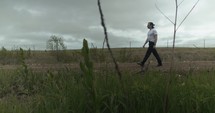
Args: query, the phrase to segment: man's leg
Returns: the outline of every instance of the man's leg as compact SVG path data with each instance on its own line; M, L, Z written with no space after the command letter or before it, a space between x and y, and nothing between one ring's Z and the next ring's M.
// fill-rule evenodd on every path
M143 66L151 54L152 53L152 49L154 48L150 47L147 49L147 51L144 57L142 62L141 62L142 64Z
M154 47L152 51L154 53L152 54L156 57L158 64L158 66L162 66L162 62L160 57L159 54L158 54L156 49Z

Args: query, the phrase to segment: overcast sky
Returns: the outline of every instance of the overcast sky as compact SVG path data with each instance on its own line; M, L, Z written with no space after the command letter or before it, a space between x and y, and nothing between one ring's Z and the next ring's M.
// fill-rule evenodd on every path
M0 45L10 49L18 47L37 49L46 49L46 43L50 36L55 35L63 38L64 42L68 49L80 49L82 46L82 41L85 37L88 41L90 46L93 45L101 49L104 38L103 30L100 24L100 17L97 4L97 0L0 0ZM145 41L148 29L146 27L147 22L150 21L155 22L159 37L157 46L160 47L172 46L173 29L173 25L155 8L155 2L159 7L170 19L174 20L174 0L101 0L102 7L108 32L110 44L111 48L118 47L141 47ZM215 21L214 6L215 0L200 0L200 1L189 17L185 21L179 29L176 40L176 46L181 47L185 46L194 47L194 46L203 47L205 42L206 46L213 46L215 41ZM197 0L186 0L179 6L179 22L182 20Z

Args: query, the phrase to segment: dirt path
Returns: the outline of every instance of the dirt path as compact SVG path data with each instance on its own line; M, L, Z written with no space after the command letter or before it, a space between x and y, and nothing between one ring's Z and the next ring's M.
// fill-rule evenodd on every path
M200 71L205 70L209 71L211 70L215 70L215 61L193 61L191 62L175 62L174 67L175 70L178 71ZM154 70L165 71L169 71L171 66L171 63L169 62L165 62L164 61L163 66L159 67L155 66L158 65L154 62L150 63L149 62L148 68L146 64L146 66L144 66L150 70ZM127 69L133 71L139 71L141 70L140 66L135 63L124 63L119 65L123 69Z
M191 61L187 61L185 62L176 62L175 65L175 69L178 70L214 70L215 68L215 61L195 61L189 62ZM66 68L75 69L79 69L79 64L77 63L73 63L75 64L27 64L28 68L33 69L31 70L43 71L61 69ZM140 66L135 63L118 63L119 65L120 70L127 70L136 71L140 70ZM168 71L170 68L170 62L164 62L162 67L156 67L156 63L154 62L150 62L148 66L148 70L153 70ZM107 68L113 68L114 70L114 65L111 63L107 64L101 63L97 63L93 65L96 69ZM17 69L22 66L20 65L0 65L0 69L5 70L12 70Z

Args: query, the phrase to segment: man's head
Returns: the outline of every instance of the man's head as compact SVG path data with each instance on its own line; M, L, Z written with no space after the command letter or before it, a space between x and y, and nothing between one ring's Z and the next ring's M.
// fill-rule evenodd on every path
M154 28L155 24L152 22L148 22L147 28L148 27L150 29Z

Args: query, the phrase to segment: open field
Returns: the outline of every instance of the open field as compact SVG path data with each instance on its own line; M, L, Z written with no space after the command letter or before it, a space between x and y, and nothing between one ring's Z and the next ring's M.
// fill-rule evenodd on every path
M91 49L89 54L86 53L83 55L80 50L67 51L61 54L59 59L57 59L55 54L49 51L0 51L1 62L0 69L0 113L214 113L215 111L215 59L215 48L176 48L174 71L170 73L171 52L171 48L157 48L162 58L163 62L163 67L156 67L156 62L153 56L150 57L148 64L148 70L143 74L139 74L140 68L136 63L141 60L146 50L141 48L129 48L113 49L114 55L116 57L122 76L120 80L118 76L108 52L108 50L95 49Z
M175 62L175 67L176 71L187 71L191 70L196 71L202 71L206 70L207 71L214 70L215 68L215 61L185 61L183 62ZM27 65L29 69L31 69L34 71L39 71L56 70L60 70L66 68L66 67L72 69L76 70L80 69L79 64L79 63L67 63L63 64L29 64ZM118 63L119 67L121 71L125 70L127 71L136 72L140 71L140 67L141 68L136 62L132 63ZM151 59L149 66L148 67L149 72L151 70L155 70L164 72L168 72L170 69L171 63L169 62L163 62L163 66L161 67L156 67L156 61L152 61ZM99 70L101 68L107 67L111 69L114 69L114 64L112 63L96 63L94 64L95 70ZM0 70L15 70L21 66L22 65L1 65L0 68Z
M210 70L215 68L215 49L213 48L176 48L175 55L175 69L178 70L186 70L193 69L197 71L200 70ZM50 53L51 52L43 51L32 51L29 56L25 58L25 62L28 67L34 70L41 71L52 69L61 69L67 67L77 69L79 69L79 63L81 59L80 50L71 50L66 52L65 58L61 61L57 61L55 56ZM122 71L125 70L129 70L133 71L137 69L138 71L139 67L136 63L142 60L143 57L145 53L146 49L140 48L116 48L118 49L113 49L114 55L118 62L119 66L119 67ZM104 66L109 65L110 68L113 67L112 60L107 50L95 49L91 49L91 57L94 63L94 66L98 69L103 67ZM171 48L158 48L158 51L161 56L163 62L163 66L158 68L154 67L156 66L156 61L153 55L151 55L148 61L149 65L149 69L156 70L160 70L167 71L170 69L171 61ZM13 69L17 69L21 65L19 62L19 56L17 51L14 52L9 53L7 53L6 57L0 59L1 64L0 65L0 69L4 69L8 70ZM27 55L27 50L26 53Z

